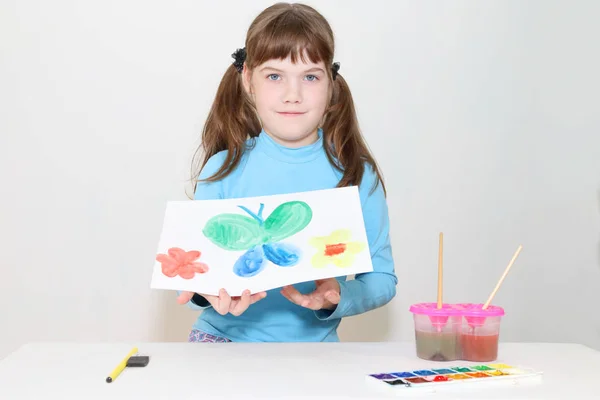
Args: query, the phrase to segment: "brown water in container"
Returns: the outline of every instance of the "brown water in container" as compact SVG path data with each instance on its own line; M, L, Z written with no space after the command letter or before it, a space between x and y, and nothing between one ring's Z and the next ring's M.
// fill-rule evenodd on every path
M460 337L458 333L446 332L425 332L416 330L415 332L417 355L419 358L432 361L450 361L459 360L461 356Z

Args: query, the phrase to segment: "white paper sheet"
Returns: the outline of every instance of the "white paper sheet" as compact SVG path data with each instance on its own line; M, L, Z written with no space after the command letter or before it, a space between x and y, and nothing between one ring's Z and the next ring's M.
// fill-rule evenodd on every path
M180 201L168 202L151 282L151 288L190 291L202 294L217 295L220 288L225 288L231 296L238 296L247 289L254 293L302 282L372 271L372 265L357 186L280 195L217 200Z

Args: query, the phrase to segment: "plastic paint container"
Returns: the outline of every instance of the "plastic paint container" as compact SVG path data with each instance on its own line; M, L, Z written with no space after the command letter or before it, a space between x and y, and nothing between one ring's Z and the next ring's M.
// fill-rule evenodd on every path
M498 348L501 320L505 313L501 307L489 305L484 311L482 308L484 304L461 304L464 308L463 315L463 322L460 336L460 340L462 352L462 359L466 361L487 362L496 360L498 356Z
M497 360L500 325L504 311L501 307L491 306L483 310L483 304L462 303L458 304L443 304L439 310L436 303L418 303L411 306L409 311L413 314L417 357L432 361L447 361L460 360L482 362L488 362Z
M413 313L417 356L422 359L433 361L447 361L460 360L461 355L460 344L460 336L462 324L461 310L450 304L443 304L441 309L437 309L437 303L419 303L411 306L409 310Z

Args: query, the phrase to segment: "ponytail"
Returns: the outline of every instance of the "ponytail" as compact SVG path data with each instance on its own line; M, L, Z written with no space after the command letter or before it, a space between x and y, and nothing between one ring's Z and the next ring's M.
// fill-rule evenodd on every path
M255 137L261 132L261 125L250 100L244 89L241 75L233 64L227 69L220 83L214 100L202 132L201 144L195 152L192 164L192 178L195 190L200 172L210 158L219 152L224 150L228 151L223 164L215 174L204 180L209 182L220 180L228 175L236 168L240 161L248 135Z
M336 71L336 76L333 83L332 99L323 124L323 128L325 144L325 150L330 163L339 171L344 174L337 186L340 187L356 185L360 185L365 169L365 164L371 167L376 176L371 192L375 190L378 183L381 183L385 195L386 191L383 179L377 164L361 134L350 89L343 77Z

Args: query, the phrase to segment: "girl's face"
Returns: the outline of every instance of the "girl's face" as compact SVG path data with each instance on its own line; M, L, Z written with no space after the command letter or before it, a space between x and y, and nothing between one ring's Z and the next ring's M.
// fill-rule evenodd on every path
M304 63L300 58L295 65L289 56L286 60L270 60L250 71L245 66L243 77L244 85L254 102L264 130L277 142L286 147L298 147L307 145L316 141L318 136L317 130L322 121L330 96L330 88L329 79L323 62L315 63Z

